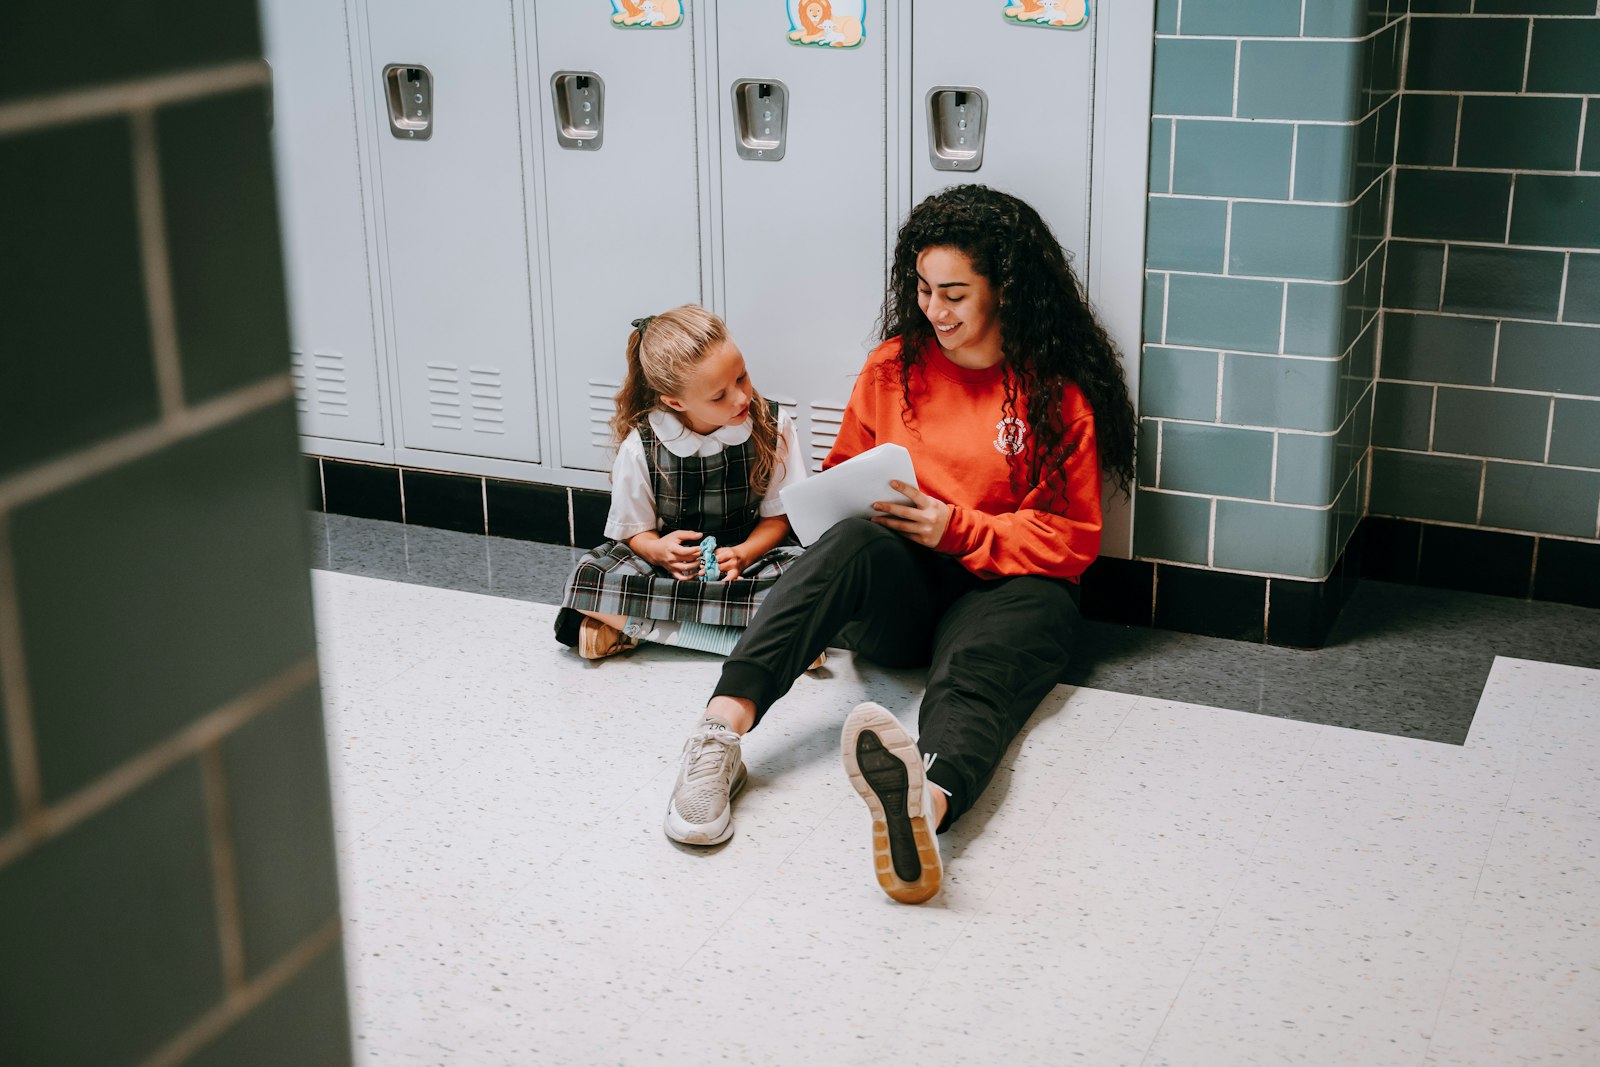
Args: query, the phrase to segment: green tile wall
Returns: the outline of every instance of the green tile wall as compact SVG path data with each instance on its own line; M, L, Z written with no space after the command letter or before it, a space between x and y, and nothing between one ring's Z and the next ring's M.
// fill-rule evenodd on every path
M107 810L0 872L0 1004L29 1006L27 1011L6 1010L7 1025L0 1028L0 1062L11 1064L140 1063L186 1023L220 1000L224 991L199 764L189 759ZM87 1005L93 1005L93 1020L83 1017Z
M339 915L326 750L318 691L312 685L235 732L221 747L230 794L227 807L239 853L236 863L247 974L256 973Z
M1481 525L1497 529L1562 535L1590 539L1596 538L1596 515L1600 508L1600 471L1489 462L1486 471Z
M1276 475L1273 498L1276 502L1320 507L1333 503L1336 475L1335 438L1330 435L1279 433L1277 437Z
M1600 166L1593 111L1600 82L1600 12L1591 0L1413 0L1399 129L1396 186L1384 297L1384 330L1374 416L1371 508L1374 513L1597 540L1595 469L1600 461L1600 252L1600 176L1585 172Z
M1600 469L1600 400L1556 399L1554 405L1549 454L1549 461L1553 464Z
M276 405L18 508L12 516L12 540L18 571L18 599L27 624L24 635L44 790L50 800L64 797L239 693L261 685L313 653L308 572L304 572L300 504L303 495L298 464L284 461L297 447L291 400ZM105 604L105 611L84 612L86 603Z
M1568 256L1567 276L1562 305L1562 321L1576 323L1600 324L1600 254L1585 254L1574 252Z
M1148 453L1140 459L1142 491L1136 507L1135 552L1142 556L1228 570L1324 578L1354 522L1337 518L1331 507L1367 444L1335 446L1335 433L1367 432L1371 416L1351 414L1370 399L1385 258L1388 176L1393 166L1405 19L1403 6L1352 0L1189 0L1158 4L1144 351L1140 382L1144 448L1161 441L1159 480ZM1309 506L1267 508L1281 538L1233 540L1234 524L1212 535L1213 497ZM1437 307L1442 270L1432 274L1433 307Z
M1273 436L1270 432L1224 427L1199 426L1174 422L1163 426L1159 487L1184 492L1265 500L1270 497L1273 448Z
M118 118L32 131L0 141L0 203L18 206L0 215L0 291L6 294L6 314L0 316L0 352L5 352L6 388L0 390L0 476L155 420L158 410L134 200L130 129L127 120ZM12 254L13 249L31 249L29 255Z
M0 1064L224 1063L345 1065L351 1062L328 789L303 525L304 471L294 427L259 11L245 0L124 0L111 6L25 5L0 36L8 74L0 104L17 103L0 138L0 286L8 309L0 323L0 566L16 578L0 585L0 617L17 621L2 656L21 655L3 710L25 726L0 744ZM95 118L74 117L61 94L104 86ZM210 1031L225 1004L238 1013L220 1035ZM232 856L232 878L216 878L216 857ZM155 338L152 323L176 325Z
M203 99L163 109L157 119L162 157L171 161L162 173L175 307L186 397L193 403L278 371L289 347L287 315L251 316L254 308L286 306L268 128L267 93L259 89Z
M1321 510L1220 500L1217 504L1215 565L1225 569L1248 570L1312 578L1323 578L1331 567L1329 515Z

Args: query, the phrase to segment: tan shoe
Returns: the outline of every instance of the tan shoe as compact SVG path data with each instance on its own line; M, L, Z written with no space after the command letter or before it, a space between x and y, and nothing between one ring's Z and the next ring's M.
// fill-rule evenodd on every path
M585 617L581 622L577 649L581 657L590 660L603 659L632 649L637 646L637 640L626 635L614 628L591 617Z
M808 671L814 671L823 668L826 664L826 654L825 651L818 654L817 658L805 669Z

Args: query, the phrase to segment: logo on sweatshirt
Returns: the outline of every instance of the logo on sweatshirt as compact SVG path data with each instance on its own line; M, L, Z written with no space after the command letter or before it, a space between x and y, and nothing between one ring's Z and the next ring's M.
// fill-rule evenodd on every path
M997 434L994 445L999 452L1005 455L1016 455L1024 449L1027 430L1026 422L1016 417L1004 417L996 424Z

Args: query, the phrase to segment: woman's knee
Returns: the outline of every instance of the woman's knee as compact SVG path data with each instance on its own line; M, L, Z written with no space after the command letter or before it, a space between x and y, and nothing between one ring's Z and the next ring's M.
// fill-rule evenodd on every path
M904 539L894 532L865 518L851 517L840 521L826 531L807 552L824 552L828 551L850 553L866 550L876 545L894 543L904 543Z

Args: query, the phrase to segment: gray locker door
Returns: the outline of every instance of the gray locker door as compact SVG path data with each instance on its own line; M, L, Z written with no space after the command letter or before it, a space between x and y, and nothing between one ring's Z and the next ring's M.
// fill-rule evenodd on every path
M273 69L274 150L289 295L292 366L301 431L308 436L382 444L384 438L365 225L352 68L344 4L304 0L272 0L262 6L267 57Z
M1073 259L1074 270L1088 282L1088 228L1093 117L1095 33L1099 4L1090 4L1094 14L1083 29L1069 30L1020 25L1004 17L1000 3L973 4L968 0L917 0L912 28L911 161L913 204L950 185L973 181L1007 191L1030 203L1042 214ZM970 174L935 169L930 161L927 95L935 86L970 86L987 95L986 133L981 167Z
M424 0L376 0L368 5L372 68L365 74L376 105L378 164L386 253L383 265L401 443L404 447L512 460L539 461L540 453L514 28L511 5L504 0L470 0L444 5ZM431 74L433 107L427 139L400 139L389 133L389 104L382 70L392 64L417 65Z
M533 27L537 55L532 90L539 141L533 154L543 167L545 209L541 213L547 259L546 336L552 338L560 466L571 469L610 470L613 452L608 423L625 370L625 348L631 320L681 304L702 302L692 9L687 6L680 24L664 29L625 29L614 25L607 5L566 0L535 0ZM601 92L599 148L559 146L552 78L561 72L596 74Z
M868 2L861 43L848 49L791 44L784 4L730 0L718 6L717 42L722 212L722 311L759 390L792 410L813 471L832 444L854 380L870 347L885 283L884 231L887 161L885 70L887 36L880 3ZM782 160L739 158L732 88L739 79L776 80L787 88L787 133Z

